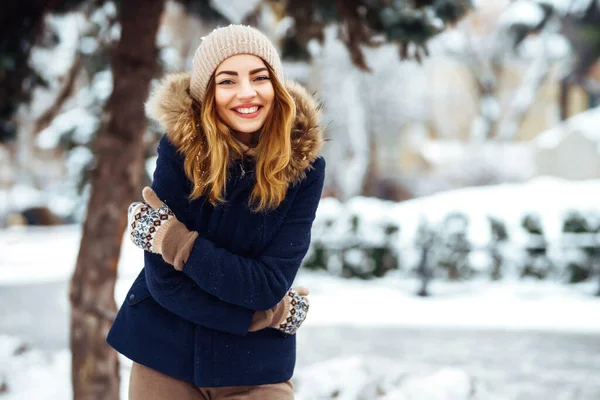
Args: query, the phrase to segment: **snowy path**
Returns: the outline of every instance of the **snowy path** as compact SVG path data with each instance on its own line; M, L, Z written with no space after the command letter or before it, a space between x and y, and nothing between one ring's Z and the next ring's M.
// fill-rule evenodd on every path
M68 297L68 284L64 282L47 282L30 284L2 286L0 283L0 334L6 334L17 337L41 349L52 350L68 347L69 308Z
M493 393L506 400L535 399L591 400L600 398L600 381L596 378L600 367L600 336L593 334L522 331L474 330L458 330L434 327L420 328L394 327L345 327L339 326L305 326L299 336L298 368L302 369L319 362L358 355L384 357L409 370L429 372L448 367L460 368L482 383ZM0 286L0 333L20 337L37 348L48 350L65 349L68 342L68 315L67 284L63 282Z
M299 344L297 378L308 389L299 400L332 398L315 396L318 381L325 381L324 392L331 393L331 385L346 389L356 384L376 381L384 372L397 370L434 375L432 380L413 381L414 398L407 394L386 399L451 400L595 400L600 399L600 320L598 316L600 298L592 296L597 289L597 281L577 285L509 279L496 283L477 281L454 284L437 281L432 282L432 298L414 297L417 282L393 276L371 281L347 280L323 274L301 271L296 283L311 288L311 312L298 337ZM3 334L25 342L33 349L53 353L54 364L41 362L33 368L25 366L30 358L22 359L23 369L12 371L14 360L4 364L0 353L0 375L14 373L8 382L17 390L8 400L44 398L27 392L29 379L47 379L54 383L57 395L49 398L64 398L69 389L68 318L69 313L68 284L75 263L80 235L79 227L0 231L0 349L8 347L9 340L2 343ZM115 296L119 305L140 268L141 252L128 242L124 241ZM427 396L428 388L461 387L469 392L472 381L485 387L492 396ZM374 396L353 396L350 389L338 396L339 400L374 399ZM127 378L128 368L125 362L122 377ZM402 371L402 382L410 387ZM30 357L37 363L37 355L31 353Z
M600 337L596 335L538 332L514 332L459 330L430 328L424 329L389 327L390 328L322 327L307 329L298 336L299 353L298 364L304 366L330 359L358 354L391 358L400 366L405 366L410 370L433 371L449 367L461 369L485 385L491 392L505 400L587 400L600 399L600 381L597 376L600 369Z

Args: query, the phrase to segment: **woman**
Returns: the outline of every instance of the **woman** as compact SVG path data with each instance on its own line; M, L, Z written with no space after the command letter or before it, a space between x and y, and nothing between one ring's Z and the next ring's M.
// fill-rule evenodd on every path
M168 75L152 94L146 106L149 113L167 132L158 145L158 157L152 188L144 188L144 203L132 203L129 212L132 241L145 250L144 268L131 287L106 340L115 349L134 361L130 379L130 399L278 399L294 399L290 380L295 366L295 333L308 312L307 290L290 288L309 245L311 228L323 186L326 162L318 154L322 141L317 102L301 87L290 82L284 85L281 62L272 43L258 31L246 26L232 25L214 31L204 39L196 52L191 73Z

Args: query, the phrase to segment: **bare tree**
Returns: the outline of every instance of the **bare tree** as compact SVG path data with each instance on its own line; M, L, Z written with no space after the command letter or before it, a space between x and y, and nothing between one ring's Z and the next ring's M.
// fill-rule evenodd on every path
M540 21L533 26L523 24L518 14L509 7L503 11L512 19L507 21L506 15L501 14L495 21L488 21L490 30L474 34L472 22L463 24L465 46L459 56L470 70L477 90L475 94L479 109L478 116L474 119L471 129L471 137L479 142L489 139L512 140L516 137L521 126L535 102L539 91L550 73L551 62L548 49L551 30L548 23L554 16L552 7L544 4L540 8ZM528 66L518 85L515 95L508 102L502 101L501 91L509 66L514 62L526 62ZM540 35L540 42L533 54L524 55L519 52L520 46L531 30Z
M115 315L114 289L121 244L126 225L126 212L128 204L138 197L139 184L143 163L143 135L147 126L142 104L148 96L150 82L156 70L157 51L155 40L165 0L129 0L120 3L121 38L112 56L113 91L105 107L101 127L95 142L96 164L91 180L91 194L76 266L70 288L71 316L70 343L72 354L72 380L74 399L118 399L120 382L117 355L105 342L106 335Z

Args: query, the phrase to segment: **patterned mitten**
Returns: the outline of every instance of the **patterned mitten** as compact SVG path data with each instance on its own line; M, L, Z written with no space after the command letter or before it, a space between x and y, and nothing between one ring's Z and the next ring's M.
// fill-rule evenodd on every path
M150 252L162 255L164 260L173 266L178 270L182 270L184 265L188 258L198 233L188 230L176 217L169 207L160 200L151 188L147 187L142 192L145 202L136 202L129 206L128 215L130 230L130 238L136 246Z
M309 307L308 293L308 289L300 287L298 290L290 289L282 302L285 305L274 315L272 327L279 330L284 333L290 335L295 334L306 318Z
M308 297L309 291L306 287L299 287L292 288L279 303L270 309L265 311L257 311L255 312L248 331L251 332L258 331L269 327L272 328L278 329L290 312L292 297L288 296L290 292L294 291L303 298L308 306Z

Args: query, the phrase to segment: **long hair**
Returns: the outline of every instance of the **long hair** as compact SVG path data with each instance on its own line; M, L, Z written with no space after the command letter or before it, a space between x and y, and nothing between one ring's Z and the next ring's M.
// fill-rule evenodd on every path
M243 157L243 150L234 138L230 128L218 117L215 99L215 81L213 75L208 84L204 101L202 105L192 101L192 116L197 135L204 136L205 143L197 137L178 147L184 156L184 169L188 178L193 184L193 188L189 199L197 199L205 194L211 204L216 205L225 201L225 191L228 174L228 168L235 157ZM296 107L293 99L267 63L265 64L269 72L274 91L274 99L272 108L259 134L259 139L256 148L256 181L249 199L249 207L256 212L268 211L277 208L284 199L289 185L285 172L291 160L291 133L296 113Z

